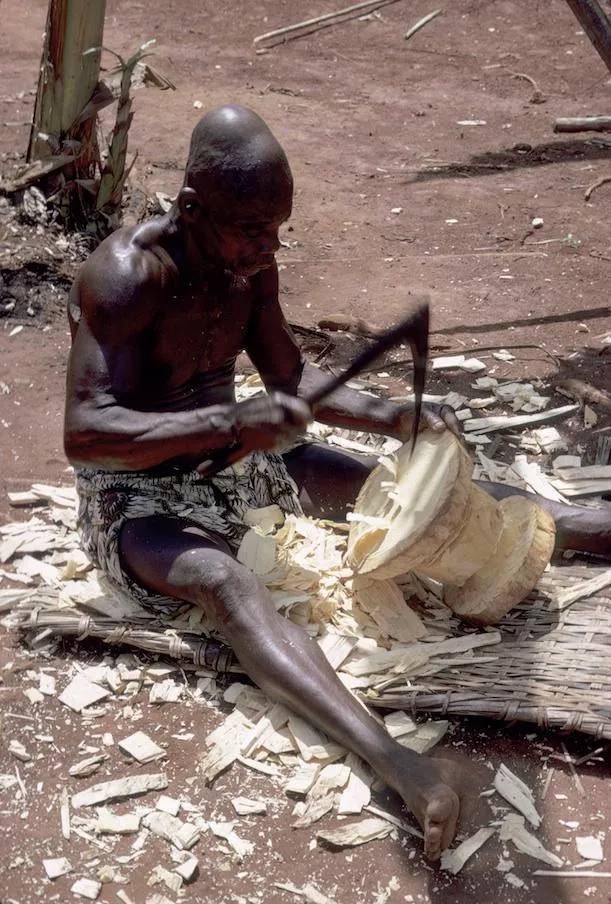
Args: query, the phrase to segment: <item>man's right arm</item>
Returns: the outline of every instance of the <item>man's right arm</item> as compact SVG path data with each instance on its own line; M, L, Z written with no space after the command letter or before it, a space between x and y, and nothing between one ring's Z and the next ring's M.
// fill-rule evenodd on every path
M65 451L71 464L113 470L145 470L176 458L208 459L210 452L237 444L247 450L273 448L278 439L302 429L309 416L309 409L288 397L252 399L238 404L205 406L193 410L165 412L135 410L121 403L137 390L142 394L143 374L143 334L150 325L160 302L161 280L153 267L150 273L113 259L111 263L100 255L97 261L89 259L72 291L79 295L81 315L74 336L68 370L64 432Z

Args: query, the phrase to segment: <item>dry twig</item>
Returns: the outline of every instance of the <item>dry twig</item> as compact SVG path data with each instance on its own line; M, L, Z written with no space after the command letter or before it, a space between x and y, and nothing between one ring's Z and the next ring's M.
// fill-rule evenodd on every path
M586 201L590 201L591 196L595 190L605 184L611 182L611 176L606 176L601 178L588 187L584 193L584 198Z
M372 12L381 7L399 1L397 0L367 0L337 11L309 19L265 33L254 38L253 43L257 45L272 42L270 46L309 34L320 29L355 16L367 9L368 12ZM259 52L264 52L266 48L262 48Z

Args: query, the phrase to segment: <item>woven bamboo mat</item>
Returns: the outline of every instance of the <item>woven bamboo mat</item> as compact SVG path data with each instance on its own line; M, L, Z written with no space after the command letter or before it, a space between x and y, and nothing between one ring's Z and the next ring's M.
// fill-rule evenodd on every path
M290 618L309 627L345 683L372 705L392 709L532 722L540 726L587 733L598 738L611 738L611 570L597 565L556 565L545 574L535 591L493 629L473 629L461 622L440 602L439 589L408 576L392 587L376 581L377 608L367 608L351 587L350 574L342 562L345 533L303 518L302 531L290 530L284 547L293 557L284 559L285 571L271 584ZM193 609L173 623L159 623L131 600L109 592L80 549L73 514L74 490L42 488L39 493L53 505L34 514L29 522L0 527L0 560L8 564L3 577L23 585L0 588L0 610L3 626L22 628L35 648L53 636L96 637L111 645L125 645L220 671L241 671L230 651L220 644L199 610ZM602 589L588 589L571 602L565 598L569 589L600 577ZM388 593L395 589L394 610Z
M370 702L377 706L440 714L479 716L510 721L517 720L535 723L540 727L583 732L599 738L611 739L611 587L559 611L549 599L554 590L585 581L605 572L604 568L593 566L559 566L551 567L537 589L496 626L501 632L501 642L493 648L495 660L487 662L464 663L458 668L440 672L410 686L404 682L386 690ZM455 626L457 636L469 631L467 627Z

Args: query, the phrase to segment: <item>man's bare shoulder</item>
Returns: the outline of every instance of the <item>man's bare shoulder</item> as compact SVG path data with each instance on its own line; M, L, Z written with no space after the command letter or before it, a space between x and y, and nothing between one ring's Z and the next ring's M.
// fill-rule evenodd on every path
M118 230L102 242L82 266L75 280L70 299L70 315L77 322L82 317L86 318L91 327L102 327L108 317L112 317L114 330L118 328L123 319L137 327L154 315L166 291L177 274L175 266L164 245L166 235L162 218L138 226Z

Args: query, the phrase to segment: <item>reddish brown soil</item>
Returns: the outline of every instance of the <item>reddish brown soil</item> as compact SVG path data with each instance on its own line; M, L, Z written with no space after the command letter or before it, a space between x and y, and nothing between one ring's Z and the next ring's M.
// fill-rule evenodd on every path
M409 26L430 10L428 4L398 2L362 19L331 27L256 56L251 39L259 33L337 8L330 0L296 5L284 0L229 4L109 0L105 45L126 56L151 35L158 39L153 64L176 84L176 92L141 89L136 95L130 146L139 153L131 182L148 193L177 191L198 101L206 108L225 101L249 104L264 116L287 150L297 183L294 214L280 256L283 304L291 321L311 327L325 314L342 312L382 326L396 319L417 291L431 293L437 351L478 353L496 377L543 378L552 390L559 377L576 376L609 390L611 354L603 354L602 338L610 333L610 183L597 188L586 203L584 190L609 173L611 140L600 135L556 136L551 129L555 117L609 112L609 75L565 3L459 0L407 43L402 36ZM185 900L223 902L296 900L273 882L313 883L337 902L488 902L609 901L610 881L532 878L539 864L520 855L511 856L527 888L513 889L504 882L492 854L481 853L455 880L434 872L407 846L386 838L347 856L307 847L312 835L290 832L290 806L277 798L272 817L250 819L258 853L241 867L221 853L197 851L206 866ZM16 279L22 291L14 310L0 321L0 378L10 391L0 394L0 518L18 517L7 505L5 490L67 478L61 439L63 381L68 339L62 301L75 264L55 246L55 235L42 229L16 233L0 218L0 289ZM54 746L39 741L41 757L25 772L31 796L21 810L0 797L0 813L11 820L0 861L0 901L68 900L70 881L42 882L41 857L69 854L82 864L95 855L85 842L61 842L56 794L85 732L77 716L70 723L59 703L51 699L36 720L36 733L53 734ZM45 0L3 0L0 42L1 170L7 176L26 148L46 10ZM581 767L583 798L561 763L545 802L543 840L551 849L563 833L557 819L580 820L582 835L610 830L605 765ZM558 736L527 738L528 729L462 721L450 740L472 759L497 765L502 759L541 789L540 746L561 750ZM1 664L15 663L4 675L2 738L0 772L14 771L6 743L16 737L36 751L20 687L25 658L14 638L7 638ZM155 729L164 739L185 726L203 737L218 717L214 709L185 710L179 705L154 711ZM228 801L245 774L234 770L208 790L197 780L192 795L226 818L232 816ZM145 879L166 848L152 843L127 889L134 902L146 901ZM170 771L178 781L194 774L194 747L170 741ZM573 443L581 441L590 455L610 421L601 409L597 429L584 433L579 417L563 426ZM514 347L515 363L495 362L487 346ZM269 795L265 779L249 778L243 793ZM568 747L579 754L595 745L593 740L570 738ZM395 368L389 388L405 387L404 374ZM99 900L114 901L117 885L109 884ZM350 340L342 340L335 361L350 350ZM543 228L532 230L532 217L543 217ZM451 385L447 376L428 387ZM65 671L62 656L50 663ZM95 733L113 728L100 721Z

